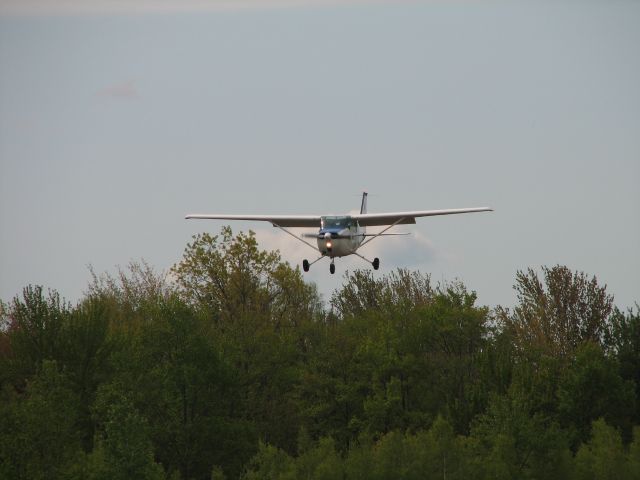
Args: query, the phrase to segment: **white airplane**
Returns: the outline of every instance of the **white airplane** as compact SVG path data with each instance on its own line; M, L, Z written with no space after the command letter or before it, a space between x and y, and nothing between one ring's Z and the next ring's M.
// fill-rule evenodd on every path
M407 235L403 234L385 233L394 226L401 224L416 224L415 218L420 217L492 211L489 207L436 210L428 210L367 214L367 192L363 192L360 214L335 216L309 215L239 215L217 214L188 214L185 219L214 219L229 220L262 221L268 222L314 249L320 251L321 256L312 262L304 259L302 265L305 272L309 271L310 266L323 258L327 257L331 259L330 268L330 273L335 274L335 258L351 255L356 255L372 265L376 271L381 263L377 257L372 262L356 251L378 237L386 235ZM302 238L289 231L286 227L319 227L318 234L303 234L302 237L317 239L317 248ZM383 230L377 233L366 233L367 226L387 226Z

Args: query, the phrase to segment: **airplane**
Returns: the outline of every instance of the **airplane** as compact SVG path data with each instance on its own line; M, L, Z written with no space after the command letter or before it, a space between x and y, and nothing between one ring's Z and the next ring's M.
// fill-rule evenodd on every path
M491 207L462 208L456 209L411 211L382 213L367 213L367 192L363 192L360 213L356 214L335 216L331 215L239 215L217 214L192 214L186 215L185 219L210 219L256 221L268 222L322 254L317 259L311 262L304 258L302 265L304 272L308 272L311 266L323 258L331 258L330 273L335 274L335 258L351 255L355 255L372 265L374 270L378 270L381 262L377 257L372 261L359 254L357 250L380 236L395 235L409 235L405 233L385 233L393 227L402 224L416 224L416 218L421 217L480 212L493 211ZM317 234L306 233L299 237L285 227L320 227ZM377 233L366 233L366 226L387 226L383 230ZM316 247L303 238L314 238L318 241Z

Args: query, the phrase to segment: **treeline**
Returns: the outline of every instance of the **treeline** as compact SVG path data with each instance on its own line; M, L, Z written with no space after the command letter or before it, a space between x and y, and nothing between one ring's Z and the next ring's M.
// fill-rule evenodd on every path
M299 270L282 261L278 253L261 251L252 233L235 235L227 227L218 235L198 234L166 277L143 263L135 263L115 275L93 274L85 295L77 305L69 305L55 291L28 285L20 296L0 305L0 478L7 479L461 479L640 479L640 308L622 312L614 307L613 298L596 279L560 266L518 272L515 281L518 302L512 309L477 306L476 295L459 282L434 285L426 273L398 270L377 279L368 271L351 272L324 307L314 285L305 283Z

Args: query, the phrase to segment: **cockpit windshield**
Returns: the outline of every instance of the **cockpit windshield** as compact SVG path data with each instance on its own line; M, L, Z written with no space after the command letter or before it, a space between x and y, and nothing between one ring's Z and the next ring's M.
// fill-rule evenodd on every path
M321 225L322 229L329 228L348 228L352 226L352 218L349 216L326 216L321 218Z

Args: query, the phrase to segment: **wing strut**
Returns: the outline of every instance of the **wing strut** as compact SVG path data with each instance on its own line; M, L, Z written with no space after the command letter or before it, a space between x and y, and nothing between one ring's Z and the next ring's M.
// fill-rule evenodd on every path
M380 236L393 227L400 223L408 217L401 217L395 222L384 229L380 232L370 238L362 243L359 247L360 248L361 248L376 238Z
M318 248L313 246L313 245L305 240L296 235L285 228L281 226L274 222L271 222L273 226L278 228L300 241L307 245L315 251L318 251Z

